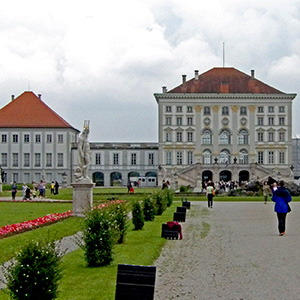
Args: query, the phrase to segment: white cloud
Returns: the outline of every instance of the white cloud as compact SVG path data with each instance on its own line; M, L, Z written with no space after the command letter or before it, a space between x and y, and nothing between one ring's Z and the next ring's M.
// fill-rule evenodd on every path
M47 104L74 126L81 129L83 120L89 117L97 130L93 139L118 140L141 140L143 136L141 125L151 134L146 135L149 140L157 141L156 104L153 93L161 91L161 86L166 85L170 90L180 83L182 73L192 77L195 69L199 69L200 73L223 63L223 42L225 42L225 63L249 74L251 69L256 69L257 78L287 93L300 92L298 87L300 47L300 3L296 0L281 0L269 1L213 0L204 2L196 0L133 0L123 1L119 0L105 1L90 0L84 1L55 1L47 2L34 0L22 1L5 1L0 10L0 107L4 106L10 99L10 94L19 95L29 87L36 93L42 93ZM295 132L300 133L300 123L295 122ZM295 109L300 105L295 99ZM115 125L109 125L112 120Z

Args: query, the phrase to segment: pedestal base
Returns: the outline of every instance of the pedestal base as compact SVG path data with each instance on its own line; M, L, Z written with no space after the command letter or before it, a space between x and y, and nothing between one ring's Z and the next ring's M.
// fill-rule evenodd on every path
M87 180L83 180L70 184L73 188L73 216L76 216L83 217L85 213L92 210L93 204L93 189L95 185L92 181Z

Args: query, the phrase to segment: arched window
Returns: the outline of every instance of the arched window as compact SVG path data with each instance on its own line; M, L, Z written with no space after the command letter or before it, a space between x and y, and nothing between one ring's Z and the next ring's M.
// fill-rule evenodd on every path
M204 165L211 164L212 164L212 155L210 150L206 149L203 153L203 163Z
M230 136L230 132L228 130L224 129L224 131L223 129L219 137L220 139L219 143L222 144L229 144L231 143L230 139L231 141Z
M227 150L225 149L220 152L219 160L220 164L226 164L226 165L230 163L230 152Z
M239 132L238 141L240 145L244 145L248 144L248 131L244 129Z
M202 139L202 144L210 145L212 142L212 135L210 130L206 130L203 132Z
M240 149L239 156L239 164L248 164L248 154L247 150L243 149L241 151Z

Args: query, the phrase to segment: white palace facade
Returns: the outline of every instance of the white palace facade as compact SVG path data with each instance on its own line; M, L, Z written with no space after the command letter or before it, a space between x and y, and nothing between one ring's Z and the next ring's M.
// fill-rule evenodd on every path
M181 185L196 186L197 180L206 181L232 180L245 181L254 178L263 178L275 173L285 175L291 173L291 165L295 166L295 175L299 171L297 157L298 143L292 142L292 102L297 94L286 94L256 79L253 71L248 75L233 68L214 68L202 74L196 71L194 77L189 80L183 74L181 85L168 91L164 86L161 93L154 93L158 106L158 142L140 143L114 143L96 142L90 143L91 155L90 177L99 186L126 185L128 181L139 182L141 186L161 185L163 179ZM0 110L0 167L3 171L3 181L9 183L14 180L19 183L37 181L43 179L48 182L55 180L69 186L74 178L74 173L77 166L77 142L80 131L69 124L43 102L40 95L36 96L33 92L25 92L17 98L13 97L9 103Z

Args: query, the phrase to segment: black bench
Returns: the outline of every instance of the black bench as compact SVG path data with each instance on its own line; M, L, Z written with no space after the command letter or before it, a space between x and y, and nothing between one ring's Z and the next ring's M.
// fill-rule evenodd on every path
M187 208L185 207L181 207L177 206L177 212L187 213L186 212Z
M154 298L155 281L156 271L156 266L144 266L132 265L118 264L117 280L115 300L153 300Z
M186 213L184 212L174 212L173 219L173 221L181 222L185 222L186 217Z
M162 231L161 236L162 238L171 239L178 239L178 238L180 231L179 225L174 224L171 228L165 223L163 223L162 226Z
M186 209L190 209L191 203L190 201L182 201L182 206L188 208Z

